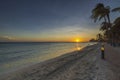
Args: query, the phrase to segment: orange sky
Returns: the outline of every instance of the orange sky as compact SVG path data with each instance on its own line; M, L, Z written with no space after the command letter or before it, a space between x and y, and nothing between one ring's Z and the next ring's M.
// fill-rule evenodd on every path
M77 39L79 43L80 42L85 42L90 40L92 38L88 38L76 37L67 37L69 38L63 37L61 38L57 37L53 37L55 38L52 37L50 38L9 38L10 41L15 42L76 42Z
M0 42L14 42L12 41L21 42L59 42L74 42L76 38L79 38L81 43L82 42L88 41L92 38L95 38L96 34L100 33L99 32L100 24L102 22L94 23L94 21L89 17L93 14L91 12L94 7L95 7L97 3L104 3L105 6L109 6L112 8L111 9L119 6L120 5L119 0L118 1L110 0L75 0L77 1L71 0L30 0L32 1L26 0L18 0L21 2L18 3L17 1L17 0L12 1L10 0L4 0L0 2L2 12L1 10L0 15L0 38ZM110 16L112 22L115 18L119 17L119 13L112 13ZM15 3L17 4L15 5L13 5L13 3ZM17 3L20 4L18 6Z

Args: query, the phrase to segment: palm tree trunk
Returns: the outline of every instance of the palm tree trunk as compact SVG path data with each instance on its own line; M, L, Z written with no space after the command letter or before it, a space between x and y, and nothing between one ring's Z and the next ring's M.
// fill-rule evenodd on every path
M114 44L114 40L113 36L114 36L112 32L111 33L111 44L113 45ZM111 24L110 15L109 14L105 15L107 16L108 22L109 24ZM109 26L110 30L112 26L111 25Z
M104 20L106 23L106 17L104 15Z
M108 13L107 15L108 23L111 23L110 17Z

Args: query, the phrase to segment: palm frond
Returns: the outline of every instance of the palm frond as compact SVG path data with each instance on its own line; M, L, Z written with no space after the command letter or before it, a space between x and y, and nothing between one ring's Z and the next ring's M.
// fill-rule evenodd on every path
M118 7L113 9L112 8L112 12L116 12L119 11L120 13L120 7Z

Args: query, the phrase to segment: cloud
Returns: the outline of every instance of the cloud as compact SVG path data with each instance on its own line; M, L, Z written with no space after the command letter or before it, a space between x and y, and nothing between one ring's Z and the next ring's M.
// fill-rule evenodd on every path
M15 38L8 36L0 36L0 42L10 42L15 40Z

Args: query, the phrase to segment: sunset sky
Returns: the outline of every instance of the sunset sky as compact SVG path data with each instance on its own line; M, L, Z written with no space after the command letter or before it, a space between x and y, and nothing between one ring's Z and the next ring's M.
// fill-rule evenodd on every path
M91 10L94 8L97 3L104 3L106 7L107 6L110 6L111 8L112 9L116 7L120 6L120 0L0 0L0 42L17 42L31 42L48 41L52 42L57 41L63 41L68 42L75 41L78 37L80 40L81 41L87 41L92 38L94 38L99 31L98 29L100 28L99 23L94 23L94 21L90 19L91 14ZM120 16L119 13L112 13L110 14L112 22L117 16Z

